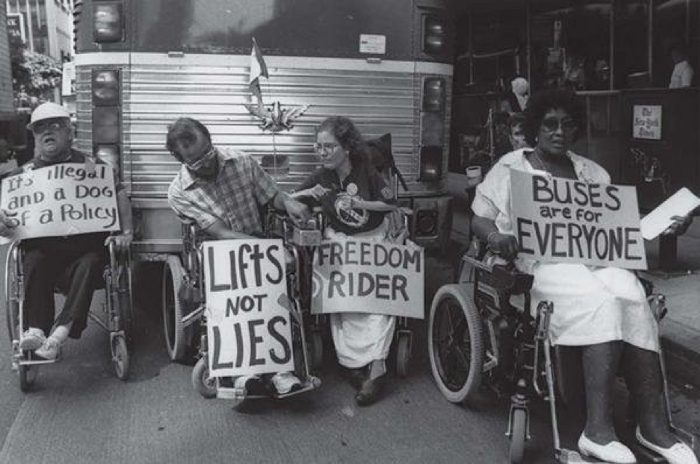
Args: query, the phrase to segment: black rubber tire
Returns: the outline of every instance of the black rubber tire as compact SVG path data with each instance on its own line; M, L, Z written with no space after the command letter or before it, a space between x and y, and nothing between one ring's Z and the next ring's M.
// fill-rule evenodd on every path
M20 390L25 393L30 392L35 383L36 377L38 374L38 366L20 365L19 368L19 380Z
M179 288L181 284L184 273L179 257L175 256L169 256L163 269L162 286L162 303L164 334L165 342L169 357L173 361L182 361L185 357L187 350L187 340L185 332L185 328L182 322L182 309L178 295Z
M408 376L411 357L411 337L407 334L400 334L397 339L396 362L396 372L398 376L404 378Z
M203 357L198 360L193 369L191 376L191 382L196 391L203 397L208 399L215 398L217 393L215 382L215 380L209 377L209 371L207 357Z
M524 458L526 437L527 412L523 409L516 409L513 411L512 424L512 434L510 440L509 462L512 464L519 464L524 462Z
M431 307L428 330L428 343L430 363L433 376L438 387L448 401L455 403L467 402L473 398L480 387L484 360L484 339L482 321L472 297L473 287L464 285L449 284L441 287L435 294ZM452 319L448 319L450 328L462 330L457 335L462 343L468 342L468 353L462 353L463 346L456 345L454 340L440 340L436 334L445 317L449 318L454 316L458 323L465 323L466 327L454 328ZM444 365L446 361L442 356L445 352L454 354L455 359L461 366L462 370L457 380L448 374L449 367Z
M308 345L309 343L308 357L309 355L309 361L311 365L309 366L310 370L318 369L322 366L324 359L324 344L323 337L321 332L316 330L312 330L309 334Z
M123 336L118 335L113 338L111 342L111 350L113 367L116 375L120 380L124 381L128 380L130 373L130 356L126 340Z

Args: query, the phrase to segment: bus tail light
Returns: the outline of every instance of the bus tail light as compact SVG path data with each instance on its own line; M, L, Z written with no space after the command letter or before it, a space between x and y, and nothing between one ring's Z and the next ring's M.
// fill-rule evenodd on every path
M440 180L443 174L442 167L445 122L444 117L446 97L446 84L444 78L426 77L423 83L422 109L420 117L421 136L420 141L420 161L419 180L427 182L435 182Z
M119 143L120 128L119 123L119 112L118 107L95 107L93 110L93 145L104 144L115 144Z
M93 22L94 26L93 33L93 38L96 43L103 43L118 42L123 40L124 20L122 4L118 2L102 3L93 4Z
M112 167L120 178L120 160L119 145L113 144L96 144L94 151L96 157L104 161Z
M423 52L432 55L441 55L447 51L447 34L446 25L444 21L438 17L433 15L425 15L423 23Z
M98 106L109 106L118 105L119 101L119 74L118 70L92 70L92 97L93 105Z

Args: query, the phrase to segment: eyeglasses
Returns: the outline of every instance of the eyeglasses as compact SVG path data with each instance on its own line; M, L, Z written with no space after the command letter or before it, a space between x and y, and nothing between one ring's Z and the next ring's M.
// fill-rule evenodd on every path
M203 155L203 156L196 160L191 162L185 161L185 163L190 170L196 171L202 168L205 164L207 162L215 156L216 152L213 147Z
M61 120L42 120L44 121L39 121L33 124L31 129L36 135L42 134L48 130L54 131L58 131L68 126L65 122Z
M569 134L575 131L578 127L577 123L572 119L564 119L560 120L556 118L546 118L542 120L541 125L542 129L548 132L554 132L560 127L561 127L562 132Z
M339 146L339 144L335 143L328 143L324 144L318 143L314 143L313 146L315 152L320 153L329 153L335 151Z

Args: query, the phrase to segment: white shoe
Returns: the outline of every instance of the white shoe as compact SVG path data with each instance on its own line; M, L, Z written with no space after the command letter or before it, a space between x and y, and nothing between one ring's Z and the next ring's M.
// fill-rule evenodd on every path
M23 333L21 341L19 346L21 350L30 351L37 350L44 342L46 338L44 331L38 328L30 327Z
M293 373L289 372L278 372L270 379L279 395L283 395L289 393L295 389L299 389L301 386L301 382Z
M53 360L57 358L60 351L61 346L61 342L52 337L47 337L44 341L40 347L35 350L35 354L40 357L49 360Z
M601 445L594 442L587 437L582 433L579 439L578 444L579 450L583 455L596 458L606 462L617 464L634 464L637 462L635 457L628 447L618 441L612 441L605 445Z
M662 456L670 464L698 464L697 457L691 448L683 442L678 442L668 448L662 448L647 441L641 434L640 428L638 426L635 433L637 440L640 444Z

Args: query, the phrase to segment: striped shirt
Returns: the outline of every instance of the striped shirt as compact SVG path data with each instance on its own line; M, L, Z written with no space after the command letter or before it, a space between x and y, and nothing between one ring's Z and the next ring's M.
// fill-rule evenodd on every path
M280 190L272 179L251 156L238 152L217 149L219 164L219 170L215 181L207 181L194 177L184 164L169 187L168 200L171 207L181 219L195 221L200 228L206 230L219 219L232 231L248 234L261 233L263 228L260 208L273 199Z

